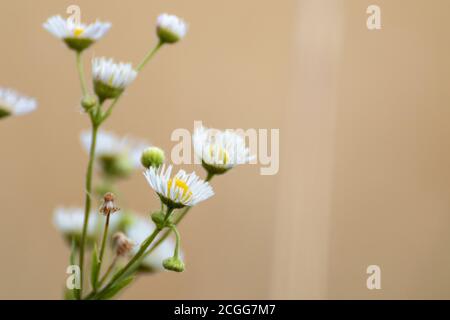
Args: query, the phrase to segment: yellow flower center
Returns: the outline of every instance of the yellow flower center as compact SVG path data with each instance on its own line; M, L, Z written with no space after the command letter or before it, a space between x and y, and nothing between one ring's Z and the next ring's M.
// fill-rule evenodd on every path
M168 190L167 198L168 196L170 199L170 191L172 187L174 181L172 180L175 180L175 187L177 188L176 195L175 193L176 198L180 198L181 200L185 200L189 199L192 195L192 193L189 189L188 185L183 181L177 178L173 179L169 179L167 184ZM180 188L182 190L181 197L179 193L179 192Z
M226 165L229 161L229 155L227 151L227 150L220 146L212 145L211 145L209 150L210 156L212 159L218 159L220 164ZM217 158L216 157L217 154Z
M76 27L74 30L74 35L75 37L79 37L84 33L84 29L80 27Z

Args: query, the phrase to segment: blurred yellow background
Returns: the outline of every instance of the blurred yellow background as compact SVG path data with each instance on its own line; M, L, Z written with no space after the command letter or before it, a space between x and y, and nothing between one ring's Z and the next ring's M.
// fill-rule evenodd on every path
M51 222L53 209L58 205L81 206L87 156L79 144L79 132L89 127L88 118L79 111L80 92L73 53L41 27L49 15L63 14L71 4L80 5L84 22L98 18L114 23L110 33L84 55L87 74L93 56L109 56L136 64L156 41L154 26L157 15L162 12L177 14L190 23L188 37L177 45L163 48L127 92L104 129L143 138L169 151L176 144L169 139L174 128L192 129L195 119L215 128L280 128L280 174L261 177L258 166L243 166L212 182L217 196L195 208L181 227L188 271L181 274L165 273L142 278L121 297L125 299L313 298L450 298L450 166L450 89L450 47L448 39L450 3L446 0L423 1L419 0L375 1L360 0L212 1L105 1L20 0L0 2L2 48L0 61L1 85L15 88L39 99L39 109L30 115L1 121L0 210L0 298L59 299L65 282L69 251ZM157 199L139 172L121 186L129 207L145 215L158 205ZM368 5L379 4L382 14L382 30L370 32L366 26ZM379 264L382 272L382 290L366 289L366 267Z

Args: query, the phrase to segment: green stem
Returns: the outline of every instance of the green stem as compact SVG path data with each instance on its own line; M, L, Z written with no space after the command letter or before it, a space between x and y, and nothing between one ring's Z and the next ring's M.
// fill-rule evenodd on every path
M181 245L181 238L179 233L175 225L172 225L171 228L174 233L175 233L176 239L176 244L174 252L173 258L179 258L179 249Z
M106 279L107 279L109 275L114 268L117 262L119 256L117 255L116 254L113 260L108 268L106 272L103 276L99 282L98 288L99 287L101 287Z
M76 59L78 72L80 80L83 96L87 96L88 95L88 91L85 79L84 70L82 59L82 54L81 52L77 52L76 55Z
M142 62L140 63L136 69L137 72L140 72L145 66L152 58L158 51L163 45L164 43L160 41L152 50L150 50L144 58Z
M86 174L86 178L85 193L86 191L85 204L84 219L83 228L80 246L79 262L80 272L80 282L81 284L79 296L81 299L83 288L83 281L84 259L84 255L86 240L87 231L89 222L89 218L91 206L91 200L92 178L93 167L95 156L96 144L98 129L97 125L93 124L92 133L91 144L89 156L89 160Z
M157 236L161 231L163 229L156 228L153 232L141 245L139 250L127 264L121 269L117 272L105 287L96 295L91 293L87 298L101 298L103 293L107 292L109 289L115 285L116 281L120 280L122 276L128 272L131 268L137 262L143 257L145 252L152 243ZM174 209L172 208L168 208L166 213L165 220L166 221L168 220Z
M137 73L141 72L146 65L148 63L164 44L163 42L159 42L152 50L150 50L136 69ZM101 122L105 121L110 115L120 99L122 95L121 93L111 104L103 116Z
M99 258L99 269L101 272L101 267L103 259L106 243L108 230L110 218L110 214L107 214L105 225L104 229L103 236L100 253Z

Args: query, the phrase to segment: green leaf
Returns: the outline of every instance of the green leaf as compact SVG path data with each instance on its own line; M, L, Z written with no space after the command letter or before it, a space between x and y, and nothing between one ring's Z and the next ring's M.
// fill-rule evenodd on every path
M117 295L120 291L126 287L134 280L134 276L130 276L120 281L114 286L112 287L108 290L103 293L99 298L99 299L106 300L112 299L115 295Z
M95 244L92 254L91 276L91 284L93 289L95 290L97 289L99 272L100 272L100 262L98 258L97 247Z

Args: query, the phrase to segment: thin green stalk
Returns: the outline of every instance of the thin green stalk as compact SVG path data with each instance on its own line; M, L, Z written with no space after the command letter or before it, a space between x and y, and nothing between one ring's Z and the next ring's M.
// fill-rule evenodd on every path
M179 233L175 225L172 225L171 228L174 233L175 233L176 239L176 244L174 252L173 258L179 258L179 249L181 245L181 238Z
M98 268L101 272L101 267L103 259L106 243L110 218L110 214L107 214L105 225L104 229L103 236L100 253L99 258L99 264Z
M87 96L88 95L88 91L87 87L84 73L84 69L82 59L82 54L81 52L77 52L76 55L76 60L78 72L80 80L83 96Z
M100 280L98 286L99 287L101 287L106 279L107 279L111 272L114 268L116 264L119 257L120 256L116 255L115 256L113 260L107 270L103 276Z
M145 66L152 58L158 51L162 46L164 43L160 41L152 50L150 50L144 58L142 62L140 63L136 69L137 72L140 72Z
M150 50L136 69L137 73L141 72L146 65L148 63L164 44L163 42L159 42L152 50ZM101 122L105 121L110 115L120 99L122 95L123 94L121 94L114 100L113 101L103 116Z
M98 294L92 293L87 296L86 299L97 298L101 298L103 294L109 290L110 288L114 286L116 281L120 280L121 277L128 272L131 268L135 264L143 257L145 252L152 243L157 236L161 231L163 229L156 228L153 232L141 245L140 249L126 265L119 271L115 274L109 282ZM174 209L172 208L168 208L166 213L165 220L166 221L169 219Z
M86 181L85 190L86 194L85 199L85 207L83 228L80 246L79 262L80 272L80 292L79 296L82 297L83 285L84 255L89 218L91 207L91 201L92 179L93 165L94 163L96 146L98 127L97 125L93 124L92 133L91 144L89 156L89 160L86 175Z

